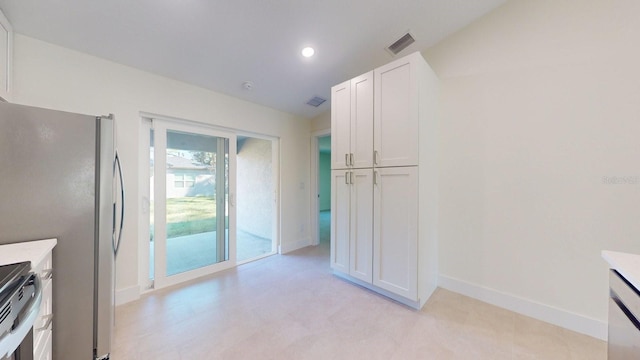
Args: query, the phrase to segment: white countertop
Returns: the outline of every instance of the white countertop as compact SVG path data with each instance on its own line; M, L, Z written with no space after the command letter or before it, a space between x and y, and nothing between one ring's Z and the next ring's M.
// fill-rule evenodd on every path
M0 265L4 265L9 264L27 261L31 261L32 266L41 262L50 251L54 248L57 243L57 239L48 239L44 240L29 241L18 243L4 245L0 245Z
M602 251L602 256L609 264L611 268L617 271L638 290L640 290L640 255L610 251Z

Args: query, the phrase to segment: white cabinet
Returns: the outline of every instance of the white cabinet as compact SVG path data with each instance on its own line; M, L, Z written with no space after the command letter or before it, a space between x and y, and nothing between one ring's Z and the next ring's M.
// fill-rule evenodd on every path
M350 144L351 124L351 92L350 81L332 87L331 94L331 158L331 169L342 169L349 168L350 164L350 160L351 148Z
M8 20L0 10L0 98L10 102L11 98L12 65L13 38L13 32L12 27Z
M376 179L374 189L374 215L373 248L375 253L373 271L373 284L381 288L399 295L413 301L417 301L418 222L418 172L417 167L393 167L376 169L375 174Z
M332 88L332 183L331 263L334 273L413 307L420 308L436 288L437 278L437 123L438 79L419 53L414 53Z
M372 263L373 249L372 238L373 198L372 194L373 190L373 169L369 168L367 169L357 169L350 172L351 195L350 214L350 261L349 274L355 278L369 283L372 282Z
M395 166L413 166L418 165L418 154L420 106L420 86L421 79L420 74L422 67L426 64L418 52L383 66L375 70L374 113L374 148L376 155L375 164L382 167Z
M40 277L42 284L42 301L39 315L33 327L34 351L34 359L39 360L50 360L52 357L52 340L53 318L53 297L52 299L53 277L52 255L50 251L39 264L32 264L33 270Z
M332 169L355 168L373 167L373 72L369 72L332 88Z
M331 255L331 267L336 271L349 275L366 282L372 283L372 253L373 245L372 241L373 193L373 169L339 170L332 170Z
M350 220L351 222L350 211L351 187L349 183L349 170L332 170L331 175L331 233L330 256L330 265L334 270L347 274L349 273L350 235Z
M357 279L370 283L373 279L372 266L373 244L372 240L373 232L372 222L373 214L373 169L335 170L331 172L332 185L331 208L331 267L336 271L350 275Z

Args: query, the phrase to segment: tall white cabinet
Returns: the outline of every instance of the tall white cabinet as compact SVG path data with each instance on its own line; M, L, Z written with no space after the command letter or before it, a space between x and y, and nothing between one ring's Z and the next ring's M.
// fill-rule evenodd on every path
M421 308L437 286L437 124L438 80L433 71L419 53L414 53L338 85L332 87L332 177L331 266L335 274L416 308Z

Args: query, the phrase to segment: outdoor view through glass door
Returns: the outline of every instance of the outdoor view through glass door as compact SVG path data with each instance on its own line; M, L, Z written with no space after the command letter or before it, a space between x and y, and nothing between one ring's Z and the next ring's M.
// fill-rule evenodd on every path
M150 213L150 274L158 288L232 266L235 261L229 261L236 248L229 237L234 235L234 231L229 231L234 222L233 200L234 188L232 169L235 163L235 138L233 134L221 133L188 125L154 122L150 143L152 207Z

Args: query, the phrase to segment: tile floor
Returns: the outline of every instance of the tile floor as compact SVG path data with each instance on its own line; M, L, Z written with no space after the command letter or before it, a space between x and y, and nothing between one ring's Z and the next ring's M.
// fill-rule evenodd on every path
M306 248L287 255L278 255L243 265L238 268L169 289L159 291L116 309L116 324L113 360L160 359L185 360L216 359L544 359L606 359L606 343L441 289L437 290L421 311L413 310L333 276L328 265L329 244L324 240L319 246Z

